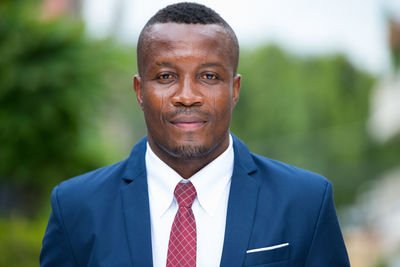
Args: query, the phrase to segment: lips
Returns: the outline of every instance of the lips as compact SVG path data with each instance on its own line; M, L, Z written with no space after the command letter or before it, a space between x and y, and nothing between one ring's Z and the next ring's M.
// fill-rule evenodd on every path
M208 121L201 118L202 117L194 116L190 116L182 115L170 120L170 123L174 126L182 130L187 131L192 131L200 128L204 126L207 122Z

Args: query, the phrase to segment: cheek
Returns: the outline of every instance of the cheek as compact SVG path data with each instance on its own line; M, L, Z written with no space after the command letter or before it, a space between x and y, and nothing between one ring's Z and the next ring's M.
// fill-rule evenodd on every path
M163 110L164 105L165 101L163 100L165 100L165 96L161 96L161 100L159 104L159 109L162 110Z
M221 90L220 93L216 94L214 97L214 105L216 109L227 111L225 110L231 110L232 106L233 103L232 98L231 90L227 89L225 90ZM227 115L229 114L224 114Z
M230 122L230 119L233 105L232 98L231 94L228 92L231 92L227 90L213 96L213 97L214 98L210 99L211 104L212 102L214 114L216 115L216 119L218 120L218 125L216 126L222 126Z
M145 114L146 112L148 116L149 115L154 117L158 115L163 109L165 102L166 97L162 94L160 94L161 90L147 90L143 97L144 101Z

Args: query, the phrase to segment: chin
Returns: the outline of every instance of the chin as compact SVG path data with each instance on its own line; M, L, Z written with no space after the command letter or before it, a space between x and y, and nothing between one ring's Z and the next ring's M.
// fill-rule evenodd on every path
M168 153L172 156L178 158L184 159L199 158L204 157L209 154L212 149L208 147L202 145L186 144L183 144L176 146L173 148L168 150Z

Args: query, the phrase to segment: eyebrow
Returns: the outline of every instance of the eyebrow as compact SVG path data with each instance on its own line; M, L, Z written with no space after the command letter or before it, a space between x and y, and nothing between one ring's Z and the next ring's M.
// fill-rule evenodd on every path
M203 63L199 66L204 67L219 67L223 69L225 69L224 65L220 63L216 62L205 62L207 63ZM164 61L158 61L154 63L158 66L166 67L170 67L174 66L174 64L170 62Z
M209 62L201 64L202 67L219 67L224 68L224 66L222 64L214 62Z
M161 62L155 62L156 65L161 66L165 66L169 67L172 66L172 63L163 61Z

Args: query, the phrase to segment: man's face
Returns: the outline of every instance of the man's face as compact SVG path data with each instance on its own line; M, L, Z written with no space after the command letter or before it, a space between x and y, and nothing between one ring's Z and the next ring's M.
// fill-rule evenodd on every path
M216 157L227 148L229 141L229 132L232 110L238 99L240 84L240 75L234 74L234 57L230 48L232 45L229 36L221 26L213 25L164 23L151 26L139 61L140 76L135 76L134 87L138 101L144 113L148 133L147 133L149 144L156 154L166 155L181 158L210 157Z

